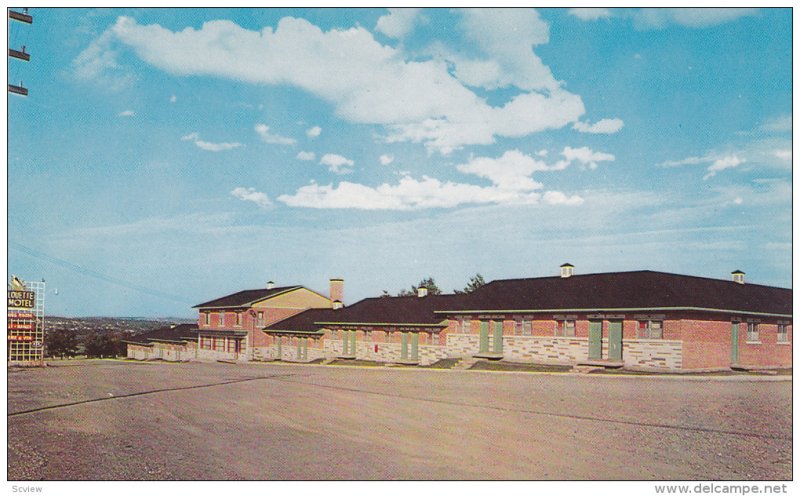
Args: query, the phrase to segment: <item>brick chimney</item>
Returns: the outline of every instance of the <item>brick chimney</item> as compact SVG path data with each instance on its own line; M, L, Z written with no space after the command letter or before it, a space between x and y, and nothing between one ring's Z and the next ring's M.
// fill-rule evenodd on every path
M740 270L736 270L732 272L731 273L733 282L735 282L739 284L745 284L745 272L744 272Z
M343 302L344 279L339 278L331 278L329 282L330 283L329 292L329 298L334 302Z
M568 278L574 275L574 265L573 265L569 263L565 263L560 266L560 277L563 278Z

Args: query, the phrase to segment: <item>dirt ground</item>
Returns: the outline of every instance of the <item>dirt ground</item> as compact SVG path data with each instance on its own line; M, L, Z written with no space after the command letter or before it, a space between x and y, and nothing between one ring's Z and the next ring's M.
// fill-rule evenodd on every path
M170 363L84 360L56 363L44 369L8 369L8 480L269 479L699 479L726 480L759 479L792 479L791 382L734 378L693 379L423 370L404 368L362 368L274 364Z

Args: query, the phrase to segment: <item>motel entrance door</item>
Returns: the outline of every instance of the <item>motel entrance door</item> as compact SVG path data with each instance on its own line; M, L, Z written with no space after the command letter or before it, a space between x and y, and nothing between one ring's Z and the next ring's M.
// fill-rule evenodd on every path
M602 359L602 321L589 321L589 328L588 351L588 360L598 360Z
M614 361L622 361L622 321L610 321L608 329L608 359Z
M733 322L731 326L732 343L731 352L731 363L734 365L738 364L739 360L739 322Z

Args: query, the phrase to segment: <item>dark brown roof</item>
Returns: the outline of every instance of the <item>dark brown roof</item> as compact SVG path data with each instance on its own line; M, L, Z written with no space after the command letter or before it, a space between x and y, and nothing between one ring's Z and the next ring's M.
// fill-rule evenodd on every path
M275 331L291 331L314 332L319 331L321 327L314 323L318 321L326 321L330 319L334 313L342 311L341 309L335 311L329 308L321 309L309 309L293 316L274 323L264 328L266 332Z
M137 335L123 341L136 344L148 344L154 341L162 341L179 342L196 339L198 330L197 325L193 324L181 324L160 328Z
M219 298L196 305L192 308L224 308L243 307L261 300L275 296L295 289L302 288L302 286L288 286L284 287L277 287L270 289L265 288L246 290L241 291Z
M433 311L455 305L469 295L429 295L424 297L412 296L390 297L377 297L364 299L351 306L334 311L329 320L320 322L362 324L395 324L399 325L408 324L437 325L444 320L443 316L435 314Z
M468 299L453 300L437 309L441 315L447 311L462 311L579 309L594 310L667 308L691 308L788 315L792 314L792 290L748 283L742 284L731 281L650 271L624 272L576 275L567 278L555 277L497 280L487 284L468 296Z

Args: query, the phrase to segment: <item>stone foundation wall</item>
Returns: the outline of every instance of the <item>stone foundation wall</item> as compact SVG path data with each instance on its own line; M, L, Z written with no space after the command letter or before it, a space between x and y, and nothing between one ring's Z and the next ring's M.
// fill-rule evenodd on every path
M197 360L216 361L218 360L248 362L246 350L241 351L238 355L236 353L219 350L210 350L201 348L197 350Z
M632 367L649 368L669 370L682 368L682 341L666 340L629 340L623 342L623 360L626 367Z
M477 354L479 351L479 336L476 334L458 334L448 333L447 338L447 352L449 357L460 358L471 356Z
M402 352L402 344L368 341L370 342L356 341L356 348L355 359L387 363L397 363L407 361L401 358ZM428 365L448 356L447 347L435 345L418 345L418 363L421 365ZM337 340L325 339L325 354L326 358L334 358L342 356L343 344L342 340Z
M516 336L508 336L503 338L503 358L510 361L523 362L572 364L582 360L586 360L588 356L588 338L562 337Z
M127 358L139 360L146 360L150 354L150 347L146 346L140 346L131 344L127 344Z

